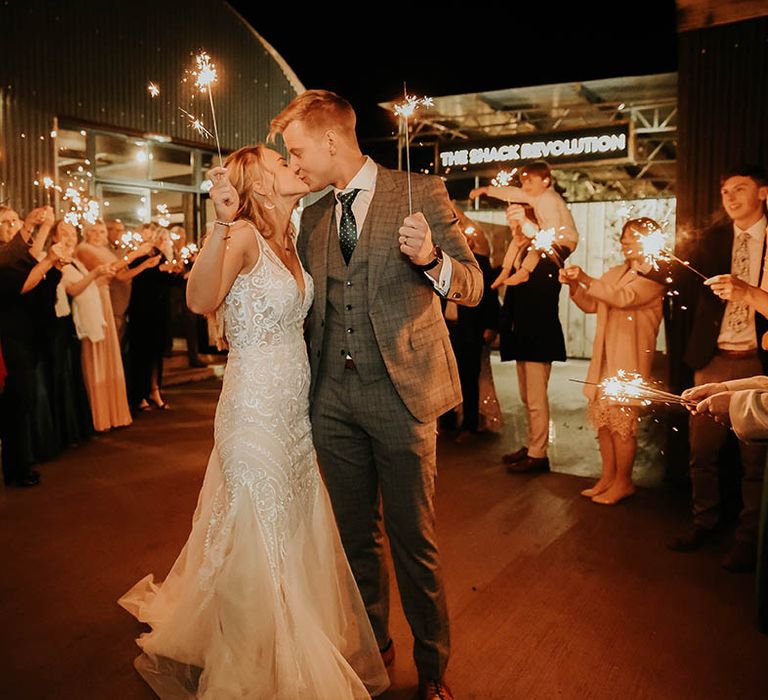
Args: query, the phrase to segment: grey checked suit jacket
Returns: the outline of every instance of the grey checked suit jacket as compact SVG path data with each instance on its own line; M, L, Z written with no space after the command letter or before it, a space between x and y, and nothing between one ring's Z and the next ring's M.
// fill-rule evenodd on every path
M399 229L408 213L407 174L378 166L376 189L361 232L370 229L367 302L369 319L390 379L404 404L416 419L423 422L430 421L461 402L461 394L456 363L450 344L438 295L424 273L415 268L399 248ZM473 307L479 303L483 290L482 273L460 229L443 182L437 177L412 175L413 210L424 214L430 226L433 240L452 260L451 284L446 298ZM313 396L321 366L326 311L327 255L330 234L338 238L335 222L333 191L303 211L297 247L303 264L314 280L315 300L307 321Z

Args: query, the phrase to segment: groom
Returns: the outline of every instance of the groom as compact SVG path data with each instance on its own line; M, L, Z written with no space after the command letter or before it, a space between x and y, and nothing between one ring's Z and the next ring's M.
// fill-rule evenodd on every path
M443 678L449 655L449 627L439 554L435 540L436 418L462 401L457 370L441 310L440 297L465 305L476 306L482 296L483 277L460 229L442 181L436 177L412 176L413 215L409 215L406 174L383 168L361 153L355 133L356 115L348 101L329 91L311 90L299 95L272 121L270 137L282 134L293 167L314 193L330 186L334 189L304 211L298 243L299 254L315 285L315 303L307 322L312 373L311 399L314 440L346 553L364 601L385 662L391 663L395 655L388 629L389 584L384 552L384 527L388 536L403 607L414 637L414 657L419 676L419 697L431 700L452 698Z

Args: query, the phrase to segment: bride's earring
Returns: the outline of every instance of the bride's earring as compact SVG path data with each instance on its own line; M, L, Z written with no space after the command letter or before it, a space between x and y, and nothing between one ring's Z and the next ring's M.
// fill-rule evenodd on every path
M269 210L271 210L275 209L275 205L272 203L268 197L265 197L264 203L264 207Z

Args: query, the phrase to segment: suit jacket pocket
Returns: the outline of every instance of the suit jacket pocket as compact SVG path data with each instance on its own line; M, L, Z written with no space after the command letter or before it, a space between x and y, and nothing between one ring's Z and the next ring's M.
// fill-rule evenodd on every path
M409 341L412 349L416 350L437 342L443 336L447 334L447 330L444 322L442 318L438 317L433 320L423 324L416 326L411 329Z

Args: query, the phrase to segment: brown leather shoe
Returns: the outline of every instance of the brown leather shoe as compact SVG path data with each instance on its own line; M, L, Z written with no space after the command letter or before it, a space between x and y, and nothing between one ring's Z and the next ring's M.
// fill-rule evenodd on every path
M550 471L549 461L547 457L538 458L527 456L521 460L512 464L507 464L506 471L513 474L530 473L545 473Z
M722 567L732 573L750 573L755 571L757 562L757 544L738 540L736 540L722 561Z
M418 700L454 700L454 696L449 688L442 679L434 680L419 679Z
M528 456L528 450L526 446L523 447L512 453L503 454L501 459L504 464L513 464L522 460Z
M384 648L380 650L381 657L385 667L389 667L393 665L395 658L395 650L393 641L391 638Z
M712 541L716 533L715 529L706 528L693 524L687 524L667 545L668 549L679 552L687 552L696 551Z

